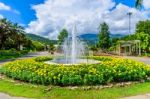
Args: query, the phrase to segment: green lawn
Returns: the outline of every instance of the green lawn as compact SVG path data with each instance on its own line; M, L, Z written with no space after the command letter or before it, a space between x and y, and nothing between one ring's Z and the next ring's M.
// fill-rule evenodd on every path
M66 88L60 87L53 87L51 91L45 92L44 90L48 88L48 86L34 85L33 84L21 83L11 82L7 80L0 80L0 92L8 93L9 94L13 96L18 96L31 98L42 99L114 99L122 97L135 95L142 94L150 92L150 82L143 83L131 85L131 86L117 88L103 89L99 90L93 89L88 91L80 90L82 89L71 90Z

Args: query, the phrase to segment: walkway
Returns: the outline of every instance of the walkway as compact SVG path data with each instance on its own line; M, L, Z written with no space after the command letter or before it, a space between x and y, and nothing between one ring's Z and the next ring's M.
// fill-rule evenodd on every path
M17 97L13 97L3 93L0 93L0 99L25 99L27 98Z
M128 56L124 56L124 58L131 59L143 62L144 63L150 65L150 58L146 57L140 57ZM150 98L149 97L149 99L150 99Z
M145 95L140 95L134 96L123 98L121 99L150 99L150 94L143 94Z
M37 52L33 53L28 53L28 54L18 58L5 60L4 61L0 61L0 65L4 63L12 61L17 60L28 58L40 56L46 56L51 55L47 52Z

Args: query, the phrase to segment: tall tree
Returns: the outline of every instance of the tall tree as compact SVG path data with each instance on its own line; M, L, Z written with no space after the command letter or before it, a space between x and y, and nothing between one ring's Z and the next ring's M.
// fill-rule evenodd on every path
M136 26L136 33L140 33L143 32L150 35L150 20L145 20L147 21L139 21Z
M6 19L1 19L0 22L0 49L4 49L5 43L11 33L11 29L12 23Z
M66 29L62 29L62 30L59 35L58 38L58 44L61 45L68 36L68 31Z
M27 44L25 43L29 41L28 40L24 34L25 34L25 32L23 28L17 24L15 24L11 22L6 19L0 19L0 51L1 49L5 49L16 48L18 50L20 50L20 45L22 45Z
M142 52L150 52L150 35L146 33L142 32L135 34L137 39L141 41L141 46Z
M104 49L108 49L110 46L110 36L109 27L105 22L101 24L100 25L99 30L100 28L99 35L99 45L104 51Z

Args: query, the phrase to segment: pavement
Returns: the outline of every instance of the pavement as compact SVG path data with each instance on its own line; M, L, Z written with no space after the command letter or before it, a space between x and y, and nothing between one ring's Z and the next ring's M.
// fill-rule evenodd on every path
M134 96L123 98L121 99L150 99L150 94L143 94L145 95L140 95Z
M17 97L13 97L3 93L0 93L0 99L26 99L28 98Z
M128 56L124 56L124 58L131 59L143 62L144 63L150 65L150 58L148 57L140 57ZM149 97L149 99L150 99L150 98Z

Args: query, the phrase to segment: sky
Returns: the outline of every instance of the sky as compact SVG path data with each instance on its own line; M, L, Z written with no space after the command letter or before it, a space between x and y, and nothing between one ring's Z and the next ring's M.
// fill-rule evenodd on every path
M150 18L150 0L144 0L143 2L143 6L142 10L139 10L135 9L135 0L0 0L0 18L6 18L15 23L19 23L21 26L25 27L25 31L29 33L31 33L43 36L52 39L57 39L57 37L60 31L64 28L65 28L71 33L73 26L76 25L77 29L77 33L78 35L90 33L98 33L98 29L99 25L103 22L105 22L109 25L111 34L129 34L128 29L129 25L127 13L132 12L131 20L131 24L132 32L133 34L135 31L136 23L140 20L145 20Z

